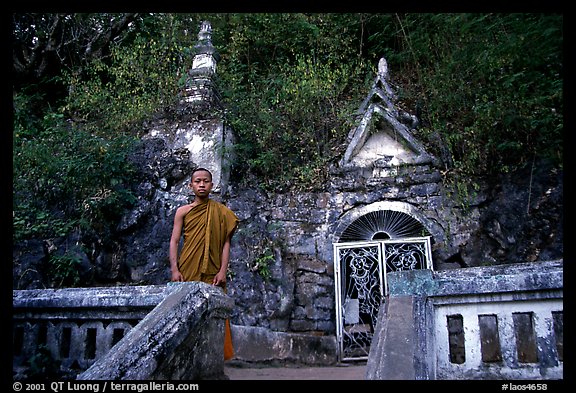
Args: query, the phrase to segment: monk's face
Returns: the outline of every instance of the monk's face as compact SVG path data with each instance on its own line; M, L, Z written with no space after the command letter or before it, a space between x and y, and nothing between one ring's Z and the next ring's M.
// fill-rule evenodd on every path
M201 198L206 198L210 193L212 189L213 185L211 176L209 172L205 171L198 171L193 174L191 181L191 186L195 195Z

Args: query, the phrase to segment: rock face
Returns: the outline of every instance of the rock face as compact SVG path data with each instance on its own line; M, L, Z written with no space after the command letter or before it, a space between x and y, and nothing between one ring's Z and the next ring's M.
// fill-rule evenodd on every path
M232 133L213 111L214 95L191 94L194 86L208 91L210 77L215 70L215 52L209 43L208 26L203 26L201 38L204 57L197 62L199 69L190 73L189 89L174 115L151 121L148 134L131 154L131 159L141 171L140 182L134 186L138 200L135 208L122 219L112 240L83 239L77 234L65 239L40 239L16 244L13 249L14 290L49 287L44 272L48 255L67 245L73 246L82 262L81 281L78 285L163 284L170 280L168 252L173 216L177 207L187 202L191 195L187 186L192 169L201 165L214 170L217 186L213 198L227 204L241 220L232 244L228 293L236 301L230 322L236 325L261 327L276 331L317 334L335 334L333 243L341 241L351 224L370 214L381 212L394 213L379 221L374 229L366 229L363 240L385 236L391 238L402 235L395 224L406 220L419 223L418 232L431 237L434 270L558 259L563 257L563 171L540 162L502 178L479 180L475 191L468 185L468 198L443 184L439 160L428 153L413 134L418 120L394 109L395 96L387 81L389 71L382 60L373 86L359 110L357 127L350 131L349 146L341 162L333 168L324 192L264 194L256 188L239 188L227 174L233 157L223 156L219 147L232 143ZM212 105L198 105L204 96Z

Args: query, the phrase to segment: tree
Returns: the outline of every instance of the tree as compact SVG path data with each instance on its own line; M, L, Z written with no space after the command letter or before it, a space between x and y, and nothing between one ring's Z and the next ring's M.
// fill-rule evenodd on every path
M65 96L67 86L60 81L62 69L66 69L75 74L80 74L85 66L95 59L103 59L109 57L111 44L121 41L135 29L135 22L139 17L139 13L113 14L103 13L95 14L28 13L14 13L13 18L12 41L13 54L14 89L17 91L30 84L46 83L58 90L50 97L56 99Z

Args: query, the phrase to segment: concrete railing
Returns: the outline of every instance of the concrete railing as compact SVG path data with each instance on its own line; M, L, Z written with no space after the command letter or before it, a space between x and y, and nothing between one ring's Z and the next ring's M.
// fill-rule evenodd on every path
M388 274L389 296L380 310L367 364L367 379L439 380L458 379L563 379L563 261L546 262L515 264L487 267L479 267L436 272L428 270L401 271Z
M380 310L368 360L366 379L563 379L563 261L552 261L443 271L417 270L389 273L387 279L389 294ZM225 379L223 353L223 321L231 314L234 301L219 289L203 283L173 283L163 286L137 286L13 291L13 379L24 379L35 371L44 373L40 377L94 380ZM260 329L255 337L233 326L237 359L282 359L282 353L274 353L279 337L271 338L270 345L264 345ZM335 348L333 336L307 355L316 359L321 353L325 358L323 363L330 363L329 351ZM303 338L301 351L296 351L298 359L306 357ZM286 334L286 347L292 349L295 341ZM256 354L248 343L254 343L261 350Z
M14 341L13 372L15 380L26 378L35 372L43 372L43 377L63 378L122 380L201 379L224 379L223 360L224 319L229 317L234 302L218 288L199 282L184 283L172 283L165 286L143 286L104 288L81 288L38 290L13 290L13 331ZM59 366L51 369L37 369L41 363Z

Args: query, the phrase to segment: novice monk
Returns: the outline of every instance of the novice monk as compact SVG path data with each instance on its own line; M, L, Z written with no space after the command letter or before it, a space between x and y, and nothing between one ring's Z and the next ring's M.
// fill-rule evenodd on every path
M222 204L209 198L213 185L211 172L204 168L198 168L193 171L190 185L195 195L193 202L179 207L175 213L173 229L170 242L169 255L172 281L201 281L212 285L221 286L226 293L226 276L230 255L230 242L239 221L235 213ZM225 322L224 359L227 360L233 357L233 349L228 318ZM183 234L184 238L183 246L178 256L178 251L180 239Z

